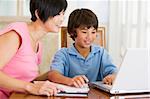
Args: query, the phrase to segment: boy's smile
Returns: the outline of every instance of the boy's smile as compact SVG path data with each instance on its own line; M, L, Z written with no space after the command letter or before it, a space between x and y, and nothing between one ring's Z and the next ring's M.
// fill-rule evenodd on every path
M94 27L90 27L89 30L86 26L85 28L77 28L76 33L77 31L77 37L75 39L75 45L79 46L81 48L90 48L91 45L94 41L96 37L96 29Z

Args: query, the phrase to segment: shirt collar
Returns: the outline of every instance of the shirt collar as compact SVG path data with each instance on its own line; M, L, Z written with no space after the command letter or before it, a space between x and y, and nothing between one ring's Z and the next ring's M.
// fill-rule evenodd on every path
M100 47L98 45L92 44L91 47L91 51L90 53L93 57L94 54L100 51ZM74 46L74 42L68 49L69 54L75 55L79 56L77 55L80 55Z

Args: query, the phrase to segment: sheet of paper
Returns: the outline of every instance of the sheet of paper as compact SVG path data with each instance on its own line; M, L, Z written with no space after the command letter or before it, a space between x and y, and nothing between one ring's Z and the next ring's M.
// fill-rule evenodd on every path
M85 94L81 93L59 93L54 96L65 96L69 97L67 96L72 97L87 97L88 95L88 93L83 93Z
M85 84L82 88L78 88L65 85L61 84L57 84L57 86L62 89L64 89L62 90L66 93L88 93L89 89L89 88L88 84Z

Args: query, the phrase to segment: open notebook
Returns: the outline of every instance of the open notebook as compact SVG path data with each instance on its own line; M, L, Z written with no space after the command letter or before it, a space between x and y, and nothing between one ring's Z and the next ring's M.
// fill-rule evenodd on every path
M102 83L103 82L98 81L90 83L90 85L98 88L105 91L110 93L113 94L118 94L135 93L141 93L145 92L146 93L150 93L149 80L150 82L150 76L148 72L149 67L148 66L148 49L144 48L128 48L126 51L124 58L118 72L114 82L112 86L107 85Z
M72 96L79 97L77 96L82 97L86 97L88 94L89 88L88 84L85 84L82 88L78 88L65 85L61 84L55 83L57 86L58 87L64 90L62 91L64 92L61 92L55 95L58 96Z

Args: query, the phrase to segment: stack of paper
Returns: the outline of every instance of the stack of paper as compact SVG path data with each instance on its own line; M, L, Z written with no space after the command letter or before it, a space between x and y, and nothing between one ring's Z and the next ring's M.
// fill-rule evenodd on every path
M82 88L78 88L65 85L61 84L56 84L57 86L58 87L62 89L64 91L59 93L55 96L75 96L78 97L76 96L83 97L84 97L88 95L89 88L88 84L85 84Z

